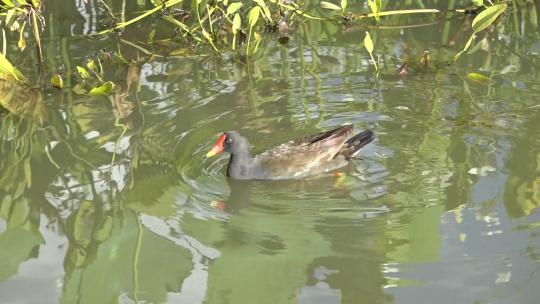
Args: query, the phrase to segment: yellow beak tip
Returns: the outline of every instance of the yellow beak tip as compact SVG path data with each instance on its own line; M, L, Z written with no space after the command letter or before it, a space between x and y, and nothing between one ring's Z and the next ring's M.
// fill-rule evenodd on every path
M211 157L216 155L217 154L213 151L209 151L206 155L207 158Z

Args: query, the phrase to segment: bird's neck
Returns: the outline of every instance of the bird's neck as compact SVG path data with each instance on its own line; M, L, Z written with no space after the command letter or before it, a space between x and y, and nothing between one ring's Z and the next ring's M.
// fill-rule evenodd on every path
M238 179L245 179L250 178L250 174L252 173L253 163L253 159L249 151L240 151L242 152L231 153L227 169L227 176L232 177Z

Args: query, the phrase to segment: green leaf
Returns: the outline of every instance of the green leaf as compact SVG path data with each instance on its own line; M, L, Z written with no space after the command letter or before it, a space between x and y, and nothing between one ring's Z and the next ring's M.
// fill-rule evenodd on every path
M483 6L483 0L472 0L472 1L474 5L479 7L482 6Z
M154 41L155 34L156 32L155 27L149 34L149 35L147 39L148 44L149 43L153 43Z
M61 90L64 86L62 77L58 74L54 74L50 82L53 87L54 87Z
M461 54L468 50L471 45L473 41L476 37L476 34L473 34L469 39L466 44L463 50L462 50L457 54L453 57L453 61L455 61L459 58Z
M81 66L77 66L77 70L80 76L84 79L86 79L90 77L90 75L88 71L83 67Z
M0 78L4 75L12 76L13 77L17 80L24 82L26 82L26 79L22 73L12 65L6 57L1 53L0 54Z
M503 3L495 5L489 7L477 15L474 19L472 23L473 33L477 33L483 30L492 24L497 18L500 15L505 11L507 7L507 3Z
M238 13L234 15L232 26L232 32L235 34L241 27L241 18L239 14Z
M368 0L368 6L369 6L377 21L378 22L380 21L380 17L379 14L381 7L381 1L379 0Z
M260 14L260 10L261 10L259 6L255 6L249 11L248 15L248 19L249 27L252 28L255 26L258 20Z
M370 36L369 32L366 32L366 35L364 39L364 45L367 50L370 54L372 53L374 49L373 42Z
M373 55L374 45L373 47L373 42L370 36L369 32L366 31L366 35L364 39L364 45L369 54L378 76L379 70L378 65Z
M24 29L26 25L26 21L22 26L19 31L19 35L18 46L20 50L20 51L24 51L24 50L26 47L26 42L24 36Z
M239 2L232 2L227 8L226 14L229 15L231 15L238 11L243 5L243 3Z
M255 2L261 7L263 14L264 17L269 21L271 21L272 20L270 11L267 6L263 0L252 0Z
M92 88L89 93L90 95L95 96L100 96L109 95L112 91L114 87L114 83L110 81L108 81L97 87Z
M189 27L185 24L170 16L164 16L163 19L168 21L178 26L182 29L188 33L191 33L191 31ZM200 39L196 37L192 37L195 39L199 41L200 41Z
M321 7L325 9L327 9L339 11L341 10L341 7L340 7L335 4L325 1L321 1L320 4Z
M341 3L340 3L342 14L345 14L345 11L347 7L348 3L348 1L346 0L341 0Z
M15 6L11 0L3 0L4 4L11 8L15 7Z
M474 81L479 82L489 82L490 78L486 76L479 73L472 72L467 74L467 78Z
M202 30L201 28L202 32L203 35L211 45L217 53L218 52L219 52L213 41L212 37L211 37L210 33L208 33L203 27Z
M236 47L236 39L238 30L241 28L241 18L239 14L237 13L236 13L233 19L232 28L233 36L232 49L234 50Z
M96 66L94 60L89 60L86 66L87 66L88 69L94 71L95 73L96 69Z

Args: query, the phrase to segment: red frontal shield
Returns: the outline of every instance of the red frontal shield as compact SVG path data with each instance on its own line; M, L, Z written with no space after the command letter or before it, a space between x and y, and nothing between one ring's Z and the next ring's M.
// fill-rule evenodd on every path
M210 151L207 153L207 157L211 157L218 154L222 152L224 148L223 145L224 142L226 138L226 134L224 132L218 139Z

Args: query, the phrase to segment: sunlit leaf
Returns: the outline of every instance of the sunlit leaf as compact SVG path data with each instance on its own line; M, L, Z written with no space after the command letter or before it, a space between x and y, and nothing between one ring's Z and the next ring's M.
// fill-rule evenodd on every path
M26 79L22 73L12 65L2 53L0 53L0 78L5 79L3 76L11 76L15 78L17 80L25 82L27 80Z
M477 33L483 30L492 24L497 18L500 15L505 11L507 7L507 3L500 3L502 4L497 4L489 7L477 15L474 19L472 23L473 33Z
M252 28L255 26L258 20L260 13L260 8L259 6L255 6L249 11L248 15L248 19L249 27Z
M366 31L366 35L364 39L364 45L369 54L378 76L379 70L377 62L374 57L373 54L374 47L373 42L369 33L369 32Z
M348 1L346 0L341 0L340 7L341 5L341 10L342 14L344 14L348 4Z
M260 34L256 32L255 31L254 36L256 43L255 47L253 52L256 53L258 49L261 39L262 39Z
M83 67L81 66L77 66L77 70L80 76L84 79L86 79L90 77L90 75L88 71Z
M11 8L15 7L15 6L11 0L3 0L3 3L9 7Z
M100 96L107 95L111 94L111 93L114 88L114 83L110 81L107 81L101 85L93 88L90 90L89 94L93 96Z
M53 75L50 82L52 86L58 89L63 89L64 86L62 77L58 74L54 74L56 75Z
M87 64L88 65L86 65L89 70L96 71L96 65L94 61L95 60L89 60Z
M236 46L236 41L237 33L241 26L241 18L239 14L238 13L234 15L232 27L233 37L232 49L234 50Z
M381 7L381 0L368 0L368 6L369 6L377 21L378 23L380 20L380 15L379 15Z
M472 72L467 74L467 78L474 81L479 82L487 82L491 79L490 78L484 75L478 73Z
M234 15L232 26L232 32L235 33L240 29L241 25L241 18L239 14L238 13Z
M342 8L337 5L330 2L325 1L321 1L320 4L320 5L322 8L327 9L339 11L342 10L340 9Z
M372 53L374 49L373 42L370 36L369 32L366 32L366 34L364 40L364 45L368 52L371 53Z
M261 7L263 14L264 17L269 21L271 21L271 15L270 11L267 6L265 2L262 0L252 0L255 2Z
M227 8L227 12L226 10L227 15L231 15L237 12L243 5L243 3L239 2L232 2Z

